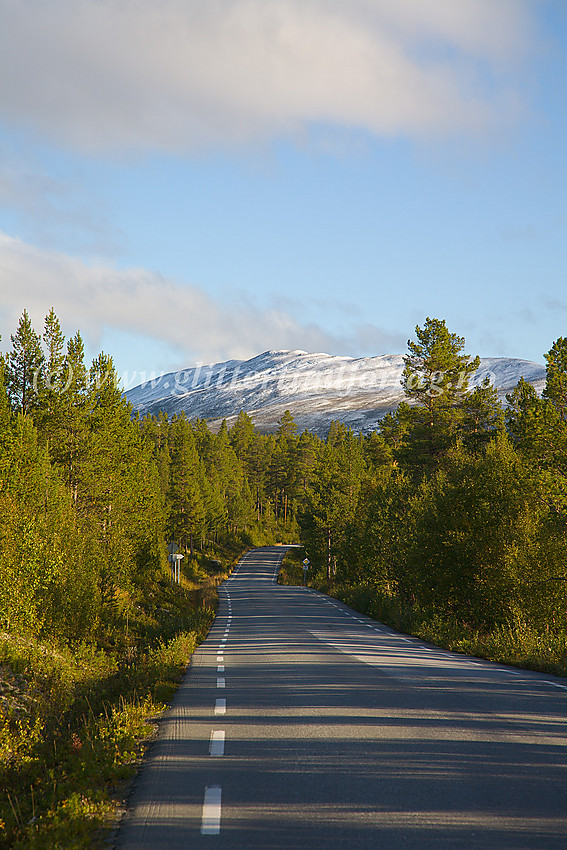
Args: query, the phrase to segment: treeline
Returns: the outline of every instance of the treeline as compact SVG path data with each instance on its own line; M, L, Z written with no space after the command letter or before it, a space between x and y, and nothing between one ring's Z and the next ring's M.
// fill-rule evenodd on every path
M25 311L12 338L12 350L3 357L0 387L0 629L75 640L94 639L101 624L109 620L119 601L118 591L139 583L159 569L164 527L158 477L151 450L143 440L115 383L112 359L102 354L86 369L83 344L79 333L65 344L57 318L52 310L46 319L42 338L35 332Z
M365 604L378 616L381 611L423 609L431 616L451 617L472 628L488 628L522 621L545 630L565 630L567 614L567 338L559 338L546 356L547 378L541 399L523 378L502 406L488 380L471 390L469 382L480 361L464 353L464 339L448 331L445 322L428 318L423 327L416 327L417 342L410 342L402 380L407 400L383 420L375 433L358 440L342 426L334 426L320 451L301 511L302 536L319 568L319 580L343 586L352 601L352 588L365 589Z
M247 423L238 423L229 435L225 426L214 436L203 422L189 422L183 417L136 420L120 391L112 358L102 353L87 368L80 332L66 342L53 309L45 319L43 334L36 333L25 310L11 339L11 349L2 356L0 374L0 631L74 641L103 642L114 624L127 622L128 607L147 596L153 584L169 580L166 542L173 540L187 555L185 572L191 569L191 553L207 551L211 545L233 554L253 544L273 541L280 525L288 524L286 500L280 501L283 484L277 472L265 468L267 453L273 447L274 463L282 440L252 445Z
M366 588L369 594L407 609L422 605L474 625L491 625L523 618L547 627L566 625L567 420L567 340L560 338L546 356L547 380L542 398L522 379L504 409L489 381L471 389L470 383L479 361L464 353L464 340L448 330L444 321L427 319L405 357L403 385L407 400L370 435L358 436L341 423L333 423L325 441L306 431L299 435L291 413L285 412L274 435L260 434L243 411L231 426L212 434L205 421L161 415L138 420L122 397L111 357L101 354L87 369L80 334L65 342L55 313L49 312L42 336L35 332L25 311L3 359L0 387L0 628L58 635L66 639L93 639L119 606L143 588L167 576L166 541L174 540L186 555L185 570L193 556L215 546L243 546L302 539L320 585Z

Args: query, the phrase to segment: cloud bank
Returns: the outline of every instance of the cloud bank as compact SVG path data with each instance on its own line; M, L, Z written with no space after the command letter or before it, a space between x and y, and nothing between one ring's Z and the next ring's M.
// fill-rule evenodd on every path
M131 150L183 151L261 141L279 135L295 135L314 125L345 127L380 135L413 134L480 133L515 116L519 100L508 73L529 47L529 0L268 0L56 0L0 0L0 76L6 84L0 88L0 115L10 126L26 127L87 152Z
M180 364L210 363L231 359L245 359L265 350L277 348L350 353L368 352L370 340L376 354L404 344L404 338L365 323L345 329L344 336L332 335L314 323L302 323L290 311L276 307L261 309L244 296L221 303L196 286L182 285L144 269L117 270L103 264L89 264L59 252L41 250L22 241L0 233L0 316L1 350L10 349L10 334L14 332L23 309L27 309L37 331L42 331L44 317L53 306L68 336L78 330L94 349L106 330L126 332L167 344L179 352Z

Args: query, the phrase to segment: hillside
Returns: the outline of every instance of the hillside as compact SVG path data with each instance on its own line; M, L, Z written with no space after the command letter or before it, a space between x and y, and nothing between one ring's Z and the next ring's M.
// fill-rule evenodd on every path
M356 358L301 351L271 350L245 361L235 360L173 372L139 385L126 392L126 398L141 415L165 412L170 416L184 411L188 418L198 417L210 420L213 430L225 417L229 424L241 409L250 415L258 428L267 432L275 430L279 419L287 408L291 411L300 430L308 429L320 435L325 434L332 420L340 420L357 432L370 432L386 413L393 410L404 398L400 382L403 368L403 355L386 355L364 358ZM502 401L522 377L531 382L540 393L545 381L545 369L542 365L520 359L498 358L483 358L472 383L479 383L488 376L497 389Z

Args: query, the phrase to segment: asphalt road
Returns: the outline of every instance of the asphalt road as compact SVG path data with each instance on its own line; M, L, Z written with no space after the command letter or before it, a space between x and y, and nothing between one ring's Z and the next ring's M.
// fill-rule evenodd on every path
M196 654L139 775L116 845L119 850L215 848L336 848L390 850L559 849L567 849L567 688L563 680L459 656L401 635L323 595L305 588L280 586L274 583L284 548L274 547L251 551L219 590L221 601L213 629Z

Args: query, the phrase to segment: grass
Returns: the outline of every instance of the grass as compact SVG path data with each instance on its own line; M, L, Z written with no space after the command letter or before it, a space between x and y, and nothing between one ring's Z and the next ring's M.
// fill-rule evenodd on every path
M155 728L155 721L175 692L195 646L205 637L215 616L218 584L227 576L230 562L199 556L187 565L182 585L173 587L164 579L145 600L120 597L117 618L106 625L97 645L69 645L22 635L0 634L0 789L0 832L0 846L10 850L80 850L101 847L115 825L128 788Z
M476 628L467 623L439 612L414 605L409 607L395 597L383 593L374 586L336 586L329 589L313 580L307 583L344 602L355 610L390 626L397 630L450 650L525 669L530 669L567 678L567 634L564 629L555 629L550 626L539 627L518 617L514 622L489 628ZM301 550L292 550L285 555L278 581L282 584L302 584L303 577L301 561L304 556Z
M304 581L304 574L302 562L305 557L305 552L303 548L295 548L287 551L283 559L278 579L278 583L284 585L302 585ZM307 571L307 576L310 574Z
M564 630L538 626L518 617L514 622L488 627L474 627L467 623L434 610L417 606L405 607L398 599L380 592L377 588L371 586L353 587L343 586L335 588L332 594L356 610L391 626L397 630L450 650L496 662L561 676L567 676L567 636Z

